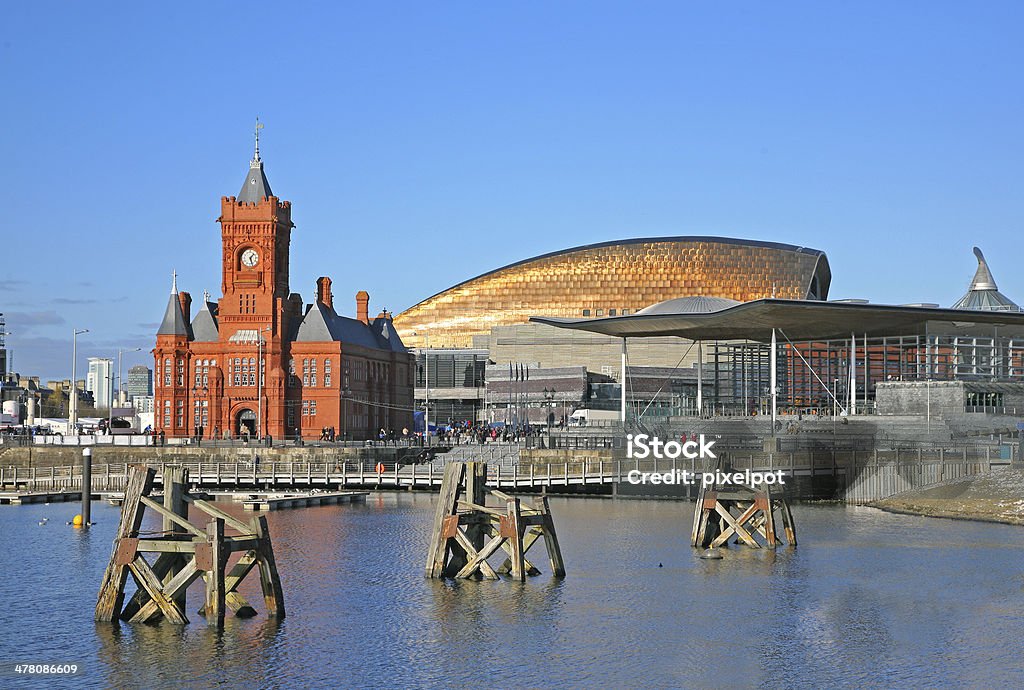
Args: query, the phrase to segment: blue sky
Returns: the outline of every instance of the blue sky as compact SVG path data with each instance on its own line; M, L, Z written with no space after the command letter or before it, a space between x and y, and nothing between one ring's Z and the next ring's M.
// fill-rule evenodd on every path
M0 250L0 311L7 314L15 370L50 377L69 376L71 328L90 328L79 340L79 356L112 356L117 347L151 347L175 268L183 290L219 293L219 198L237 193L246 173L255 115L266 123L260 148L274 193L293 202L292 287L309 301L317 275L333 277L336 305L351 314L356 290L369 290L372 308L399 311L452 284L513 261L570 246L638 236L709 234L786 242L826 250L834 273L831 296L895 303L929 301L949 305L963 293L975 269L971 246L984 248L1002 292L1024 301L1024 274L1015 270L1024 210L1021 185L1024 42L1020 41L1024 4L1017 2L786 3L604 2L494 3L16 3L6 6L0 30L0 75L5 89L0 118L0 201L5 209ZM146 352L125 357L126 364L152 361Z

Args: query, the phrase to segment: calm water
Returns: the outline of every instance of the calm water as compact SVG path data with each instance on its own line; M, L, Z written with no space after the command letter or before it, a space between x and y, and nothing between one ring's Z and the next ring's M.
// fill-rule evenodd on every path
M190 626L96 625L91 618L116 526L118 510L97 501L92 517L99 523L86 533L64 525L78 509L74 503L0 508L0 661L77 662L86 673L62 681L0 678L0 687L345 687L718 686L823 687L832 685L1022 687L1024 678L1020 641L1024 635L1024 532L1016 527L889 515L869 508L798 506L794 512L801 544L795 551L761 552L734 547L722 561L701 561L687 545L693 504L655 501L551 499L569 575L563 582L550 578L542 544L530 553L546 572L522 585L507 582L434 583L421 575L433 504L431 495L375 494L362 506L332 506L270 513L269 518L289 615L279 624L266 619L254 575L242 591L262 614L251 620L230 619L219 634L193 613L202 602L199 590L190 590Z

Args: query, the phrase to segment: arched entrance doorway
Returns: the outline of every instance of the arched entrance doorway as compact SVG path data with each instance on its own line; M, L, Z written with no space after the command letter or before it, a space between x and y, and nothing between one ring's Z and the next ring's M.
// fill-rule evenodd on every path
M250 409L245 408L239 411L236 420L236 434L239 436L246 436L255 437L256 433L256 414Z

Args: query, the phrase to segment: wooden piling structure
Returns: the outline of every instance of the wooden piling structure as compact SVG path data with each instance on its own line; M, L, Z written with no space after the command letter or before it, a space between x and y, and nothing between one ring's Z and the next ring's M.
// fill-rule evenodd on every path
M787 544L794 548L797 544L793 519L787 501L779 494L773 495L768 485L760 489L742 485L730 485L729 489L720 490L717 486L701 487L695 509L691 540L692 547L715 548L727 545L732 538L752 548L774 548L782 544L777 527L781 523L784 529Z
M426 577L431 578L473 578L498 579L501 574L507 574L514 580L525 581L526 575L538 575L541 571L526 558L526 552L543 536L552 572L556 577L565 577L565 568L547 498L543 496L538 502L524 505L522 500L499 491L486 489L487 465L481 462L452 462L447 464L435 514L426 567ZM507 555L503 563L496 571L487 560L501 549ZM501 501L502 506L488 506L486 502L489 495Z
M199 613L218 626L222 626L227 607L243 618L256 612L237 591L238 584L257 566L269 616L283 618L285 614L283 594L265 517L259 517L243 522L205 501L187 493L188 475L184 468L167 467L164 474L164 504L150 498L156 470L144 465L133 465L130 470L118 529L111 557L100 588L95 614L95 621L149 622L163 617L175 624L187 624L185 594L190 584L202 576L206 585L205 602ZM156 534L142 533L140 529L146 507L163 517L162 531ZM190 505L211 519L202 529L188 521L188 509ZM123 608L128 575L136 581L138 591ZM227 568L232 553L242 553L229 572ZM158 554L151 566L145 554ZM225 535L225 528L230 528L238 534Z

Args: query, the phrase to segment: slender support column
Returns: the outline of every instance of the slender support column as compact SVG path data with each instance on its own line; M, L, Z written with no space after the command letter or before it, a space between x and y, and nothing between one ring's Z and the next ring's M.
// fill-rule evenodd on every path
M775 435L777 411L777 344L776 331L773 327L771 336L770 353L770 385L771 407L771 419L772 435Z
M866 332L863 336L864 365L863 370L863 393L862 397L863 405L863 409L867 410L869 379L869 352ZM883 358L884 356L884 347L883 349ZM884 374L882 378L884 381Z
M856 385L857 381L856 374L856 338L854 333L851 333L850 352L850 364L849 387L849 404L848 415L854 415L856 408Z
M620 386L621 390L620 403L620 417L624 430L626 427L627 391L627 361L626 338L623 338L621 349L621 367Z
M703 358L702 341L697 341L697 389L696 408L698 417L702 415L703 392L703 377L702 373L703 367Z

